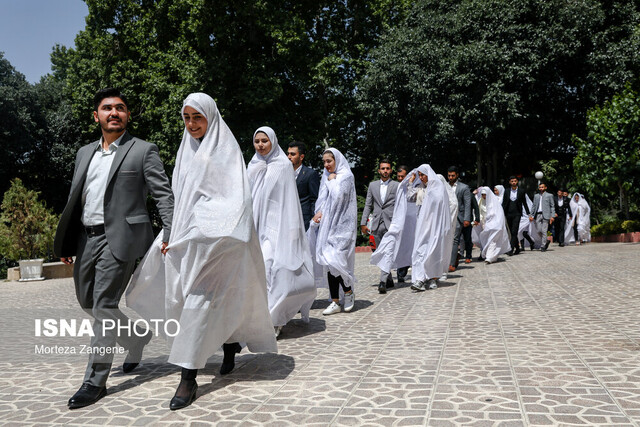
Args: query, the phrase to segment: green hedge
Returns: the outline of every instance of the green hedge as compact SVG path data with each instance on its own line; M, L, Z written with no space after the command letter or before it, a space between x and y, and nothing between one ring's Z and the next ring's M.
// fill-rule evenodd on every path
M619 220L615 221L612 221L597 225L591 226L591 234L593 237L600 236L617 234L635 232L640 231L640 221L636 220L630 220L624 221Z

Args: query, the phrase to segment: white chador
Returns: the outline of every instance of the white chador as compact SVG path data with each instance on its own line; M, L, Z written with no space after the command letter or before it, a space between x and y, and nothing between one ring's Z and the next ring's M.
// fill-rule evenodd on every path
M578 238L580 242L591 242L590 223L590 207L586 201L585 197L579 193L574 193L571 197L570 202L570 206L572 214L572 218L567 217L567 222L565 228L565 243L570 244L576 244L574 232L574 227L577 221ZM575 200L576 196L580 199L577 201Z
M505 189L503 185L497 185L493 188L498 190L498 195L497 195L500 205L502 205L503 199L505 193Z
M249 164L247 171L252 192L253 204L253 216L263 255L266 273L269 308L274 327L283 326L299 312L304 320L308 321L310 308L316 296L316 290L313 274L313 265L304 226L296 185L293 166L279 145L274 131L269 127L261 127L254 133L254 137L259 132L265 133L271 141L271 151L265 156L256 153Z
M378 266L383 273L388 273L393 269L411 265L412 256L418 212L418 208L415 202L406 200L408 193L414 193L413 188L420 187L421 181L416 178L413 183L409 182L409 178L417 173L418 169L414 169L403 180L396 191L396 195L394 209L391 224L370 259L370 264Z
M341 276L345 287L352 287L355 283L354 267L355 263L355 251L357 216L357 203L354 177L345 157L336 148L329 148L335 159L335 167L336 179L328 180L329 174L325 168L322 176L319 191L319 195L315 205L315 211L323 213L319 223L311 222L311 226L307 232L314 264L315 283L319 287L328 287L327 272L335 276ZM340 287L341 295L344 290Z
M458 200L454 190L452 186L448 182L446 178L442 174L437 174L438 178L445 184L449 198L449 209L452 227L450 229L449 235L446 239L447 249L446 250L450 253L453 247L453 241L455 234L456 228L455 226L457 219L459 209L458 206ZM447 263L445 264L444 277L447 277L449 264Z
M259 241L253 225L251 194L242 154L235 138L222 118L213 99L206 94L196 93L188 96L184 103L200 112L208 120L208 127L202 141L193 138L186 129L178 152L172 181L175 203L172 228L167 255L163 256L157 248L162 244L160 234L135 272L127 292L127 304L146 319L177 320L180 326L179 334L167 337L170 348L169 362L188 369L199 369L204 367L208 358L225 343L244 342L251 352L277 352L277 346L268 308L264 266Z
M416 224L416 229L414 241L414 249L412 259L412 282L426 282L430 279L437 279L441 277L450 260L451 246L447 241L452 225L451 221L449 197L448 191L444 184L428 164L423 164L411 173L416 176L415 181L420 181L417 175L418 171L427 176L428 181L425 187L416 189L415 194L409 194L410 199L414 197L420 208Z
M537 231L537 226L535 221L529 221L529 214L527 214L523 206L522 210L522 214L519 225L518 234L518 241L522 241L524 238L524 231L528 232L529 236L534 242L534 248L540 248L542 244L542 240L540 235ZM527 206L530 213L532 208L532 202L528 195L525 195ZM525 239L525 247L529 247L531 246L528 240Z
M481 255L487 263L492 263L497 260L499 255L509 252L511 249L509 238L505 223L505 216L499 198L487 187L481 187L479 194L486 194L486 199L481 197L479 201L479 205L481 221L481 230L479 234L480 245L482 249Z

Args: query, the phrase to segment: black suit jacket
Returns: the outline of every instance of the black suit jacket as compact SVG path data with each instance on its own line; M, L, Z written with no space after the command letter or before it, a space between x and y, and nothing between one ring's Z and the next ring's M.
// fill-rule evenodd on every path
M311 168L303 165L296 179L296 183L301 206L302 213L305 226L305 230L308 230L309 224L315 213L315 203L318 197L320 178L317 172Z
M559 206L557 194L554 198L555 210L558 217L562 218L566 218L567 211L569 214L569 216L573 216L572 213L570 206L570 199L567 197L563 197L563 205Z
M516 203L516 207L518 215L522 215L522 210L524 206L525 213L530 214L528 206L526 203L525 194L524 190L519 187L517 189ZM505 216L508 216L509 210L509 206L512 202L510 198L511 187L506 188L504 193L502 205Z

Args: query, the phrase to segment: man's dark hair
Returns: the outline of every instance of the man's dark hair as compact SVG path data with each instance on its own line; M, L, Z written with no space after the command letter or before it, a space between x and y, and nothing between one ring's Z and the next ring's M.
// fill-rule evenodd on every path
M306 153L306 145L302 142L298 141L294 141L288 144L289 149L290 148L297 148L299 154L305 155Z
M403 165L401 165L396 168L397 170L397 172L402 171L404 171L408 173L410 171L408 167L409 166Z
M511 175L508 180L511 181L513 179L517 179L517 177L513 175Z
M388 163L386 164L392 165L391 161L387 158L384 158L379 161L379 166L384 163Z
M94 111L97 111L100 104L103 99L113 97L117 97L121 99L124 103L128 110L128 101L118 88L107 88L101 89L97 91L94 97Z
M448 168L448 172L456 172L454 173L459 174L458 168L455 166L451 166Z

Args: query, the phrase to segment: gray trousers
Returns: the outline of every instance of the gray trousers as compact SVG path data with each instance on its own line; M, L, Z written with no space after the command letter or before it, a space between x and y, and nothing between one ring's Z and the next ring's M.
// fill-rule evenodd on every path
M380 222L379 226L377 230L372 230L372 234L375 240L376 248L378 248L381 241L384 236L388 230L386 226L383 222ZM383 282L392 277L391 272L383 272L381 269L380 281Z
M549 220L548 219L544 219L542 214L536 214L536 215L534 219L535 220L538 232L542 239L542 244L543 248L546 243L547 239L547 233L549 224Z
M94 319L93 328L94 335L91 339L91 347L99 351L89 354L89 359L84 378L84 382L99 387L105 386L111 367L113 356L108 350L115 348L116 342L126 350L133 348L143 340L130 330L117 329L118 322L122 325L130 325L128 317L121 312L118 306L121 297L133 272L135 261L124 262L116 259L111 252L104 234L98 236L88 237L85 233L81 233L78 244L79 248L74 267L74 280L77 299L84 311L91 315ZM108 318L116 323L116 328L111 329L107 327L103 335L103 324ZM107 321L107 326L113 324Z

